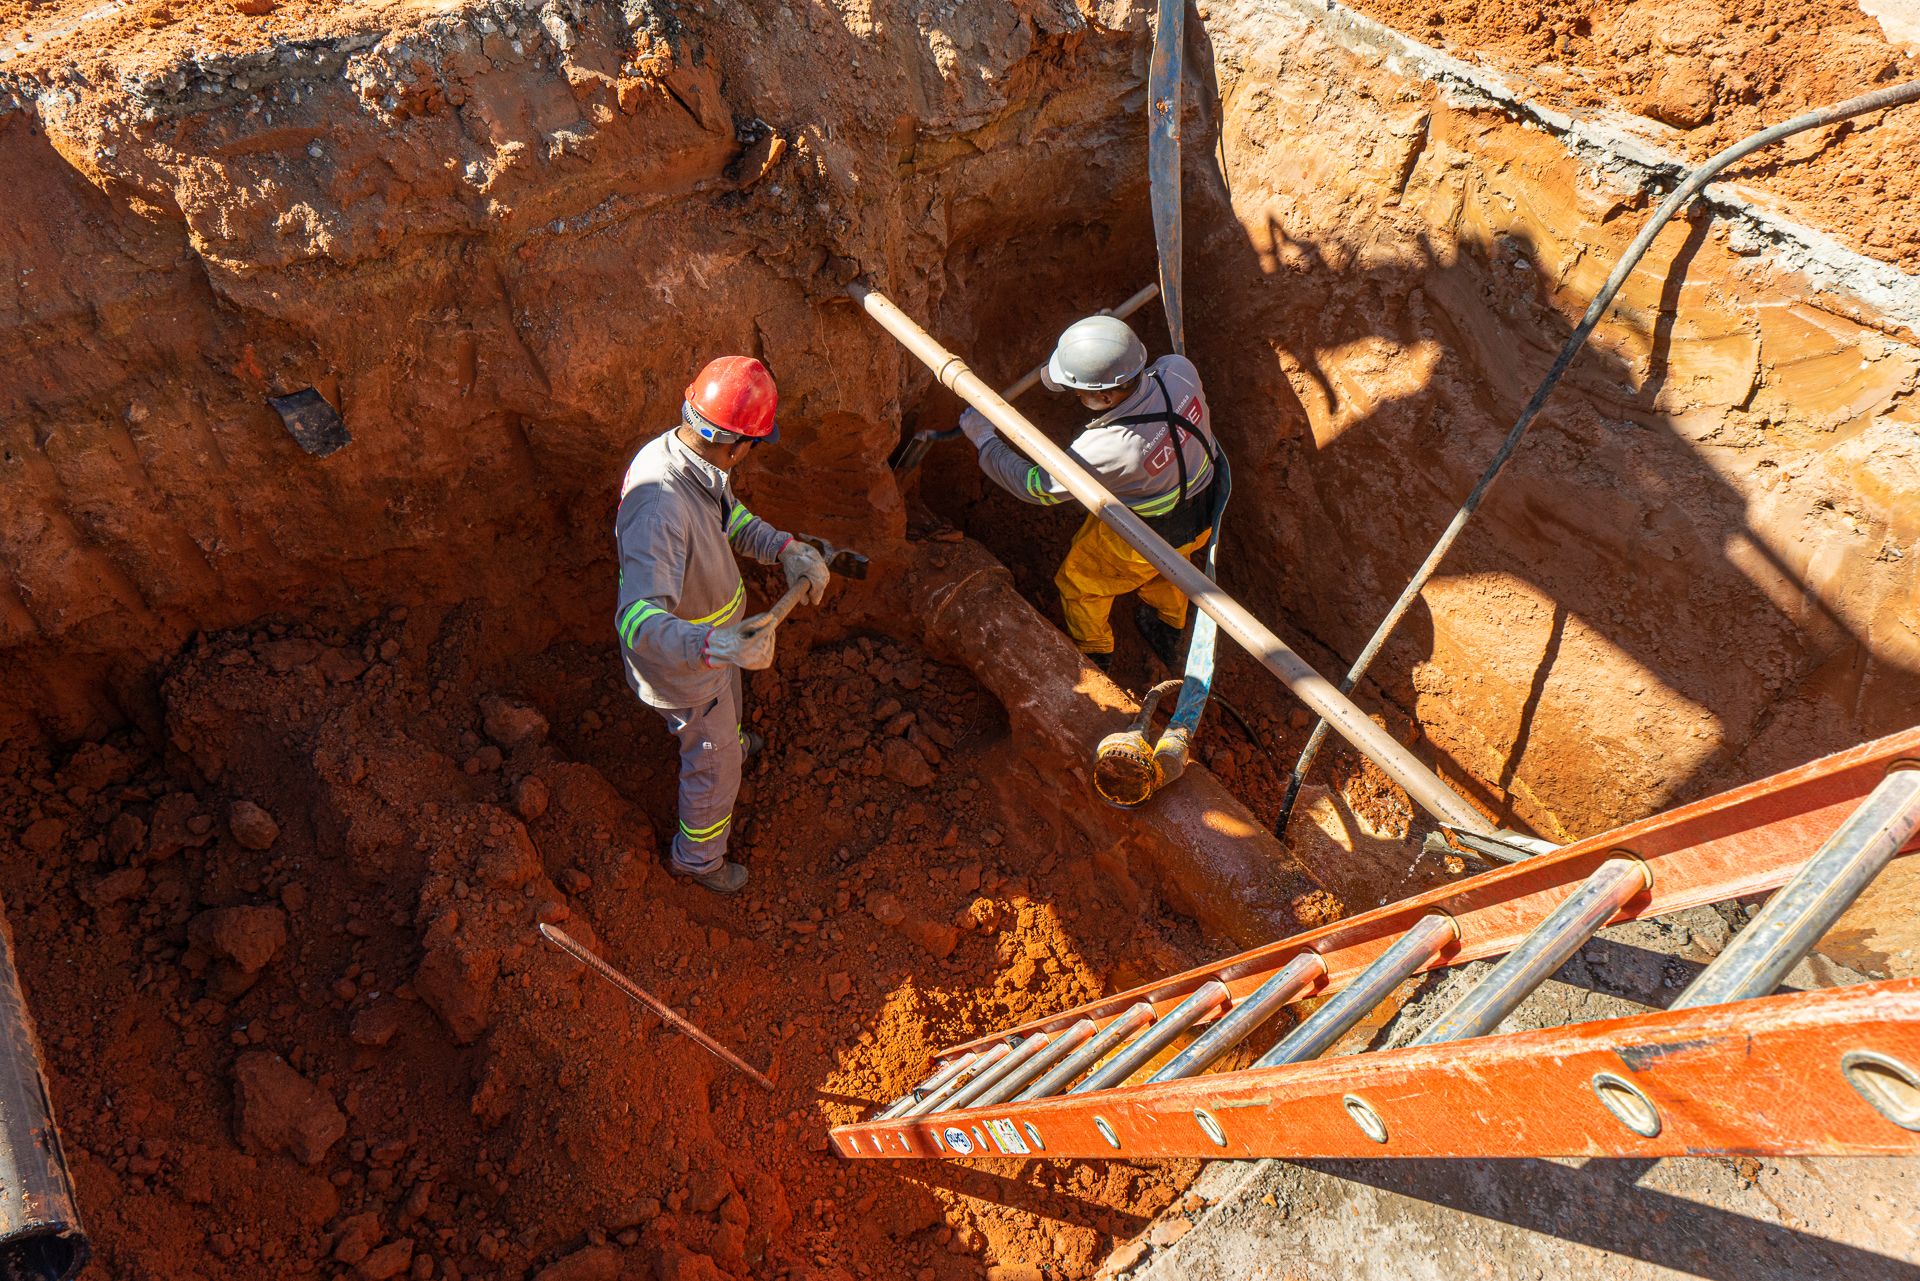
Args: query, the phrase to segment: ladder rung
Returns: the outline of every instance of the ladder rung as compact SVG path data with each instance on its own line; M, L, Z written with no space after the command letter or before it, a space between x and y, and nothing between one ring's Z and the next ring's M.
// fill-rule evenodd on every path
M1487 1035L1629 901L1649 888L1652 879L1645 865L1635 858L1610 858L1536 927L1474 987L1411 1044L1428 1045Z
M929 1077L886 1108L872 1117L873 1121L887 1120L899 1116L915 1103L943 1086L978 1057L978 1052L969 1051L951 1060L937 1069Z
M1091 1019L1081 1019L1067 1029L1054 1036L1049 1044L1025 1063L1011 1070L969 1105L975 1107L991 1105L1013 1097L1036 1079L1059 1063L1069 1054L1083 1046L1095 1035L1097 1027Z
M1351 981L1256 1062L1255 1067L1270 1067L1317 1058L1386 998L1393 989L1432 960L1457 938L1457 927L1449 916L1434 914L1423 917Z
M1081 1094L1121 1084L1182 1032L1226 1004L1230 997L1229 989L1217 980L1209 980L1167 1014L1142 1032L1068 1093Z
M1153 1021L1154 1013L1152 1005L1144 1001L1135 1003L1116 1017L1092 1039L1057 1065L1016 1097L1015 1102L1020 1102L1049 1097L1057 1093L1124 1039Z
M1771 994L1920 828L1920 762L1898 762L1841 826L1687 988L1670 1008L1689 1008L1765 996Z
M1319 981L1326 973L1325 965L1315 953L1305 953L1295 958L1270 977L1217 1021L1190 1045L1148 1079L1150 1083L1179 1079L1200 1073L1252 1033L1283 1006Z
M996 1065L975 1075L965 1086L948 1098L942 1110L948 1111L959 1110L977 1104L986 1092L1000 1083L1009 1073L1017 1070L1030 1061L1050 1044L1051 1038L1046 1032L1030 1034Z
M953 1096L974 1076L991 1068L1011 1052L1011 1047L1004 1042L991 1047L945 1084L899 1114L902 1120L945 1108L947 1099Z

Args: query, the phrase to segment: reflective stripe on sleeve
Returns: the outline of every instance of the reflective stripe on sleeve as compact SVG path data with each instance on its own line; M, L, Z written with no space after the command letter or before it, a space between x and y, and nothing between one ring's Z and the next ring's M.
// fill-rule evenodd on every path
M753 514L741 504L736 504L732 515L727 522L726 534L729 540L754 519Z
M624 646L631 647L640 624L650 617L657 614L667 614L665 610L644 599L637 599L628 606L619 619L616 627Z
M1063 501L1062 497L1049 492L1047 480L1039 465L1030 466L1025 482L1026 492L1040 503L1053 504Z

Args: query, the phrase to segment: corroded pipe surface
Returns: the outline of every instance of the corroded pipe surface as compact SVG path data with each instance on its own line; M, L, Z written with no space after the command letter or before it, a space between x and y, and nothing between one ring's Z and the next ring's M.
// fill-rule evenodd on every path
M1078 782L1064 785L1068 814L1079 826L1095 830L1133 863L1146 863L1168 901L1211 933L1246 947L1269 941L1319 919L1303 920L1295 903L1320 889L1283 845L1208 771L1190 766L1180 782L1160 792L1152 806L1125 812L1110 809L1093 797L1086 746L1128 725L1138 709L1118 687L1085 663L1079 651L1019 594L1007 569L980 545L964 542L921 544L919 566L909 575L909 608L923 629L927 647L964 665L1007 708L1018 750L1042 758L1049 773Z

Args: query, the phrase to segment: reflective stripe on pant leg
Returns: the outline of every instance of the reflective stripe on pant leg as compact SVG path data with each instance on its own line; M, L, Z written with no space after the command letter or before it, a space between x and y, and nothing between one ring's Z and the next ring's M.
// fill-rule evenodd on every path
M1188 604L1186 595L1156 571L1153 578L1138 589L1140 600L1153 608L1161 620L1177 630L1185 626ZM1206 529L1191 543L1179 549L1183 556L1190 556L1206 545L1212 532Z
M697 874L713 870L724 860L730 838L732 810L741 780L742 751L735 728L738 720L737 703L731 686L705 708L671 711L663 713L680 746L678 826L673 842L672 860L677 870Z

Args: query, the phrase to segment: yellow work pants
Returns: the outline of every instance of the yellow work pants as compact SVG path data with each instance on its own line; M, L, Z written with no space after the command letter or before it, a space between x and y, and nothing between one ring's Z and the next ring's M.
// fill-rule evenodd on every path
M1182 628L1186 622L1188 598L1096 516L1087 515L1053 581L1060 594L1067 632L1084 654L1111 654L1116 643L1109 619L1114 599L1133 590L1171 627ZM1179 550L1185 556L1204 547L1212 531L1208 530Z

